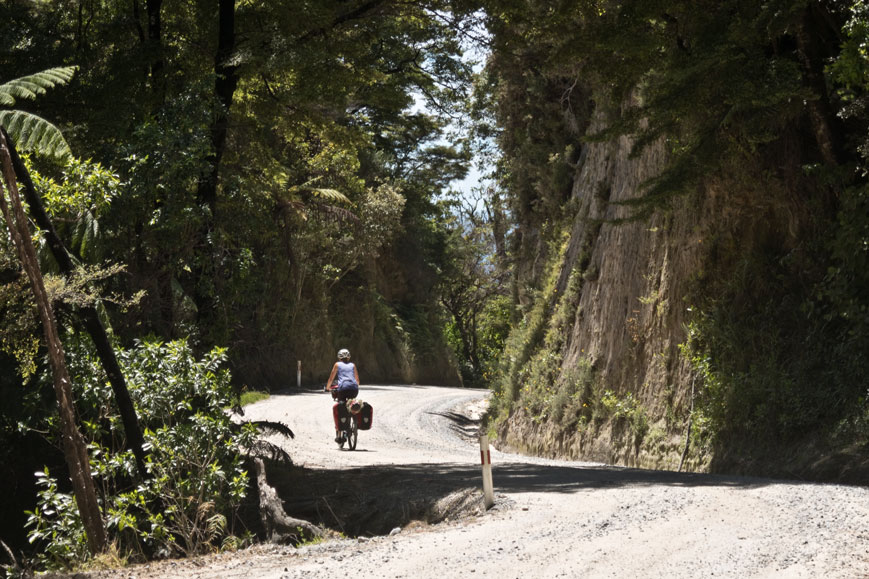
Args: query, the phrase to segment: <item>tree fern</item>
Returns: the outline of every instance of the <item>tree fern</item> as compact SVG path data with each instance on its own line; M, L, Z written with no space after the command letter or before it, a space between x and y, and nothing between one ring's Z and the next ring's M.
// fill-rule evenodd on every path
M338 204L351 205L352 201L344 193L332 188L321 188L315 187L311 185L322 178L317 176L303 184L290 186L286 190L291 196L287 199L279 199L279 210L284 212L288 211L298 216L303 220L307 220L310 212L315 209L318 215L325 214L337 221L358 221L358 217L350 210L334 205Z
M312 178L303 184L290 186L287 189L294 197L300 194L308 194L316 197L320 197L328 201L336 203L351 204L350 199L344 194L336 189L328 188L320 188L312 186L323 177L321 176Z
M0 85L0 106L15 106L16 99L27 99L34 100L40 95L45 94L48 89L67 84L75 74L77 67L61 67L49 69L41 72L16 79Z
M50 156L65 157L71 153L69 146L58 128L41 117L23 111L13 110L11 111L0 111L0 126L4 126L20 151L36 151Z
M0 110L0 126L4 127L15 142L18 148L23 151L36 151L47 155L60 157L70 155L70 149L62 134L58 128L41 117L19 110ZM58 67L16 79L0 85L0 106L7 107L15 106L18 100L25 99L33 100L56 86L67 84L76 72L77 67Z
M344 194L336 189L324 188L308 188L299 190L307 192L316 197L320 197L331 202L350 204L351 202L349 198Z

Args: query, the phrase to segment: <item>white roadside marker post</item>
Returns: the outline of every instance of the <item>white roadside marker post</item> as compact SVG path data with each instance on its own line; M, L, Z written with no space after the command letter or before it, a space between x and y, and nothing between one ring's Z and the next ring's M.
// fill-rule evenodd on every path
M301 360L297 361L297 388L301 387Z
M482 471L484 498L484 505L487 510L494 505L494 497L492 476L491 457L487 435L483 434L480 437L480 447L482 467Z

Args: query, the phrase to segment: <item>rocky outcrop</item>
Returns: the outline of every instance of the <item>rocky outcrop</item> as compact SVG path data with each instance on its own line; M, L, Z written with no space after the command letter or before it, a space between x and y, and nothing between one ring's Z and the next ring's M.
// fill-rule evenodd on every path
M674 199L667 210L660 209L638 220L633 202L643 194L643 184L662 170L667 158L664 142L653 143L634 156L632 139L625 137L606 142L586 143L576 166L572 195L578 208L561 262L556 297L568 291L571 275L582 276L559 356L562 376L584 362L593 367L597 397L608 391L612 400L630 400L632 417L625 411L596 416L591 424L570 425L528 414L522 404L515 404L508 419L498 423L501 445L529 454L599 461L640 467L703 469L709 457L694 448L682 465L696 384L692 368L680 351L691 314L690 289L702 280L715 255L712 246L737 239L749 252L755 240L774 227L777 237L795 239L798 221L792 209L780 210L772 195L755 195L730 189L711 180L699 192ZM606 127L605 114L596 111L587 132L592 135Z

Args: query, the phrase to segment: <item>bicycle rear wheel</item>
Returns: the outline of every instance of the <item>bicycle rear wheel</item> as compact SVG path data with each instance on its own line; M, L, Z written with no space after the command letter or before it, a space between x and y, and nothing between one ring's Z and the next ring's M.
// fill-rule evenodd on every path
M349 450L355 450L357 445L358 433L358 426L355 414L350 416L350 423L347 432L347 441Z

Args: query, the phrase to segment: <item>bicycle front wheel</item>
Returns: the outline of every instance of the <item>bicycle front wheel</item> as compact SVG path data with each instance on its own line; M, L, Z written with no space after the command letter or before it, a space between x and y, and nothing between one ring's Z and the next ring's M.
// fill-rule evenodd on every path
M349 450L355 450L357 445L358 433L358 427L357 420L355 415L351 415L349 427L347 433L347 441Z

